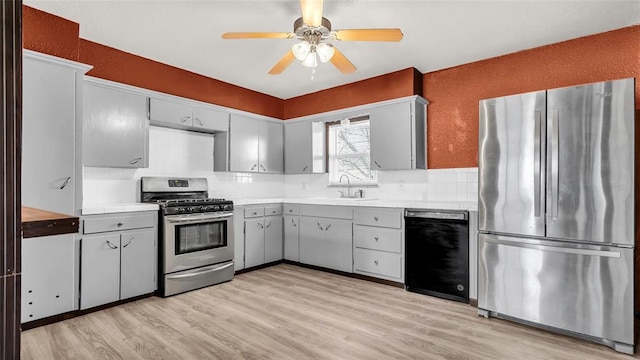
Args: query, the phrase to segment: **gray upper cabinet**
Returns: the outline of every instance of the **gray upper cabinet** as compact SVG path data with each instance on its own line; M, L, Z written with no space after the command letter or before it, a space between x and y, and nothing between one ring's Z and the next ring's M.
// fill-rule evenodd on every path
M78 101L80 97L76 90L83 72L79 68L31 57L25 54L23 64L23 93L22 164L22 205L67 214L75 214L76 202L80 201L76 196L80 187L76 170L76 160L80 155L76 148L76 128L80 126Z
M326 127L325 122L331 120L330 116L311 120L285 123L284 128L284 168L285 174L299 174L322 173L326 172L325 159L326 135Z
M371 159L371 168L375 170L397 170L426 169L426 101L418 97L415 101L409 101L374 107L370 111Z
M83 162L84 166L131 168L143 168L148 167L148 152L149 122L147 118L147 97L128 91L109 87L99 84L85 83L84 92L83 154Z
M216 171L223 170L242 172L283 173L283 124L231 113L229 133L227 139L226 134L217 134L215 138L215 155L214 164ZM228 142L228 146L218 146L220 144ZM223 166L228 160L228 168Z
M284 165L285 174L309 174L312 170L312 122L308 121L289 123L284 125L284 155L285 167Z
M221 132L228 131L229 114L228 112L197 106L192 106L186 103L182 103L153 98L150 101L149 117L152 125L161 126L206 133Z

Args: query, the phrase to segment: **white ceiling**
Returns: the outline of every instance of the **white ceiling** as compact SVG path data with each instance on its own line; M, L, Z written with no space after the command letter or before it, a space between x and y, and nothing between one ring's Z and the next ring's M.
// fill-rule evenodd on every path
M285 99L411 67L424 73L574 38L620 28L640 23L640 0L527 1L519 0L497 1L404 1L324 0L324 14L332 23L333 29L376 28L401 28L405 38L399 43L365 42L333 42L359 68L353 75L343 75L330 64L320 64L312 81L310 70L296 62L280 75L267 75L268 71L288 50L295 41L278 39L224 40L219 36L225 31L293 31L293 21L300 16L299 0L254 0L250 1L226 0L189 1L169 0L142 1L122 0L101 1L93 0L24 0L25 4L80 23L80 37L233 84Z

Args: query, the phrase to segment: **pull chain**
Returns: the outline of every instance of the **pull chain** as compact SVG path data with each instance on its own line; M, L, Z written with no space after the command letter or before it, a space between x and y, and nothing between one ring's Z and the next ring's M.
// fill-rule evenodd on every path
M311 80L314 80L315 72L316 71L315 68L312 68Z

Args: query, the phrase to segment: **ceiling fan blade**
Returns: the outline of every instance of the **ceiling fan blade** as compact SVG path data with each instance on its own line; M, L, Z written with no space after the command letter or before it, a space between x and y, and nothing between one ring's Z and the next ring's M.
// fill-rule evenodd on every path
M331 63L340 71L344 74L350 74L356 71L356 67L344 56L344 54L334 47L334 54L330 60Z
M333 31L332 35L336 40L347 41L382 41L397 42L403 39L403 34L400 29L395 28L391 29L361 29L339 30Z
M281 73L295 60L295 56L291 50L289 50L273 67L268 73L271 75L276 75Z
M300 0L300 6L301 6L303 22L309 26L314 27L322 25L323 0Z
M295 33L285 32L226 32L222 34L222 39L257 39L262 38L285 39L290 39L295 37Z

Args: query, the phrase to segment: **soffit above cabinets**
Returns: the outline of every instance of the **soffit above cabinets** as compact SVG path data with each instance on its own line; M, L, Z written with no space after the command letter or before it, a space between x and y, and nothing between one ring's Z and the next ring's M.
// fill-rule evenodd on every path
M78 0L55 1L25 0L25 4L79 23L80 37L144 57L237 85L285 99L407 68L414 67L423 73L584 36L638 24L640 20L640 3L636 0L531 1L521 0L493 1L408 1L324 0L324 14L336 28L401 28L405 36L400 43L356 42L340 42L340 49L359 69L346 77L329 64L319 66L312 81L310 69L296 62L279 76L267 75L268 70L295 44L294 40L268 39L224 41L220 34L229 31L292 31L291 24L299 15L299 1L244 0L240 1L217 0L205 1L100 1Z

